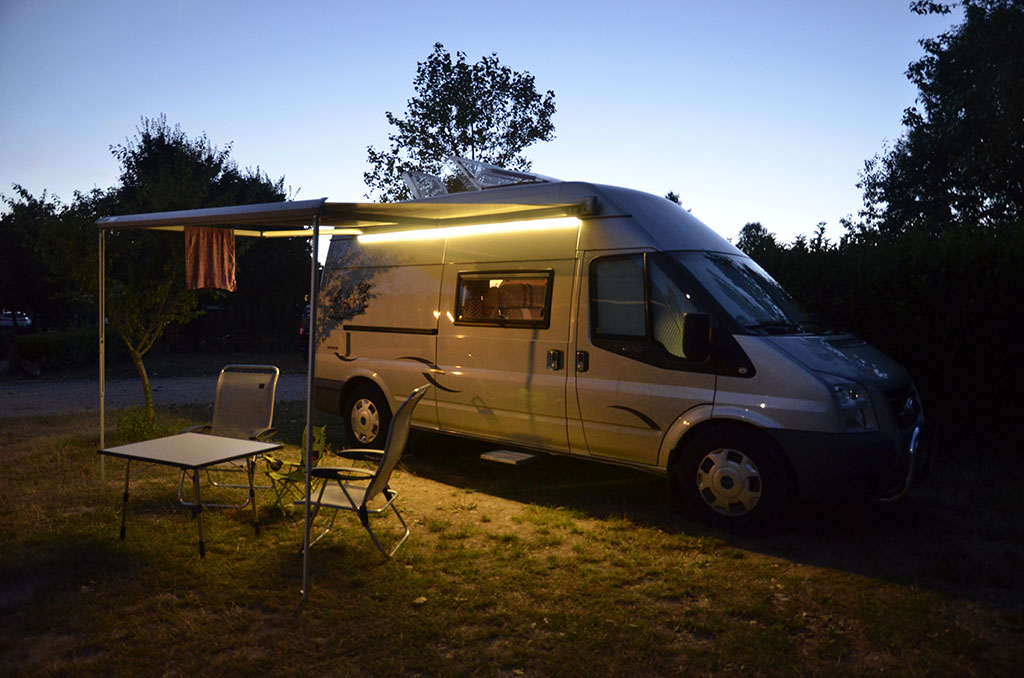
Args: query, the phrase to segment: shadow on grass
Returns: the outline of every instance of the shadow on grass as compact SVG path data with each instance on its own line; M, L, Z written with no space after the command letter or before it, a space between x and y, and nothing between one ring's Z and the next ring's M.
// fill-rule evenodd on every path
M0 616L5 617L24 611L33 614L40 600L48 597L78 594L101 582L111 585L130 579L135 571L150 564L145 555L125 549L117 539L117 526L113 526L112 539L104 540L91 533L43 540L33 543L31 549L19 549L17 558L5 558L0 570Z
M671 513L668 506L665 480L657 476L630 469L576 458L539 454L530 462L517 467L479 459L481 453L494 449L495 445L414 430L402 460L403 466L412 473L444 484L467 488L521 502L569 508L597 518L625 517L637 523L671 532L690 531L694 526Z
M638 525L676 534L719 537L731 546L792 561L913 586L920 586L1024 616L1024 581L1017 574L1024 566L1024 513L1014 488L1024 487L1024 460L1008 454L981 464L972 461L966 452L941 460L930 478L898 506L863 503L798 505L773 533L760 536L739 536L709 528L685 515L677 515L671 510L664 478L635 470L577 458L539 454L533 462L516 468L480 459L479 455L496 447L492 444L414 430L401 463L411 473L443 484L499 496L519 502L571 509L595 518L625 518ZM281 440L298 445L304 420L304 408L297 404L281 409L276 419ZM339 448L345 444L343 420L318 411L316 423L328 425L328 443Z
M772 533L759 536L739 536L715 530L671 511L665 479L638 471L574 458L540 455L531 463L517 468L480 460L479 455L495 446L436 434L414 431L402 463L411 473L445 484L491 494L522 502L576 510L596 518L623 517L638 525L673 533L717 536L732 546L792 561L913 586L921 586L953 596L984 603L1024 617L1024 585L1018 574L1024 564L1024 514L1011 496L994 496L988 485L991 475L959 458L940 468L903 503L894 506L865 503L796 505L788 518ZM1014 458L1012 476L1021 477L1022 463Z

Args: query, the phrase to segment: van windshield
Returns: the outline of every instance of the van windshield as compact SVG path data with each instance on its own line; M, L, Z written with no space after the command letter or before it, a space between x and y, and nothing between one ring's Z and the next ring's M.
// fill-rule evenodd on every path
M772 277L751 259L747 257L710 252L685 251L672 253L673 257L698 280L707 291L740 326L755 334L789 334L822 332L824 328L812 319Z

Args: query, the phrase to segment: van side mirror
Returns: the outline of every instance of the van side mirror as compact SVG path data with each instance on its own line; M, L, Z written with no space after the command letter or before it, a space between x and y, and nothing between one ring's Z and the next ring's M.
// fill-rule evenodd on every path
M708 359L711 350L710 341L710 320L708 314L698 313L683 313L683 353L686 360L697 362L703 362Z

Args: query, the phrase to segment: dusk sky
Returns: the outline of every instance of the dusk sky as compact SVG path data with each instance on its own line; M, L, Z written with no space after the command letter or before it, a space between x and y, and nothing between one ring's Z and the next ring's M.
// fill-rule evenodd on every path
M620 185L656 193L677 192L694 215L733 241L745 222L759 221L786 242L826 221L832 238L842 234L837 220L861 209L861 192L855 187L863 163L900 135L902 110L914 103L915 90L903 73L922 53L918 39L935 36L961 20L962 11L946 17L913 15L906 0L827 0L623 2L301 2L278 3L199 1L0 0L0 192L11 197L16 182L37 196L45 190L70 203L74 191L115 186L119 169L108 148L133 136L142 116L165 116L192 138L205 132L216 147L231 145L231 155L241 167L260 167L275 179L283 175L294 199L364 200L367 145L387 147L386 110L403 115L417 66L439 41L451 52L464 51L471 63L494 51L504 65L534 74L538 89L555 91L555 140L526 149L535 171L554 177Z

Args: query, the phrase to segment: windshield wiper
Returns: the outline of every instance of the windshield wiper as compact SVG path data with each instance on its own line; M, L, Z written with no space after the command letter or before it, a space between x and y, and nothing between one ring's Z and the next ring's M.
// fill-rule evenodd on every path
M749 330L758 331L766 335L795 334L804 332L800 323L780 321L766 321L745 325L744 327Z
M778 321L766 321L744 325L745 329L756 331L766 335L803 334L826 334L831 332L826 326L819 322L810 320L800 322Z

